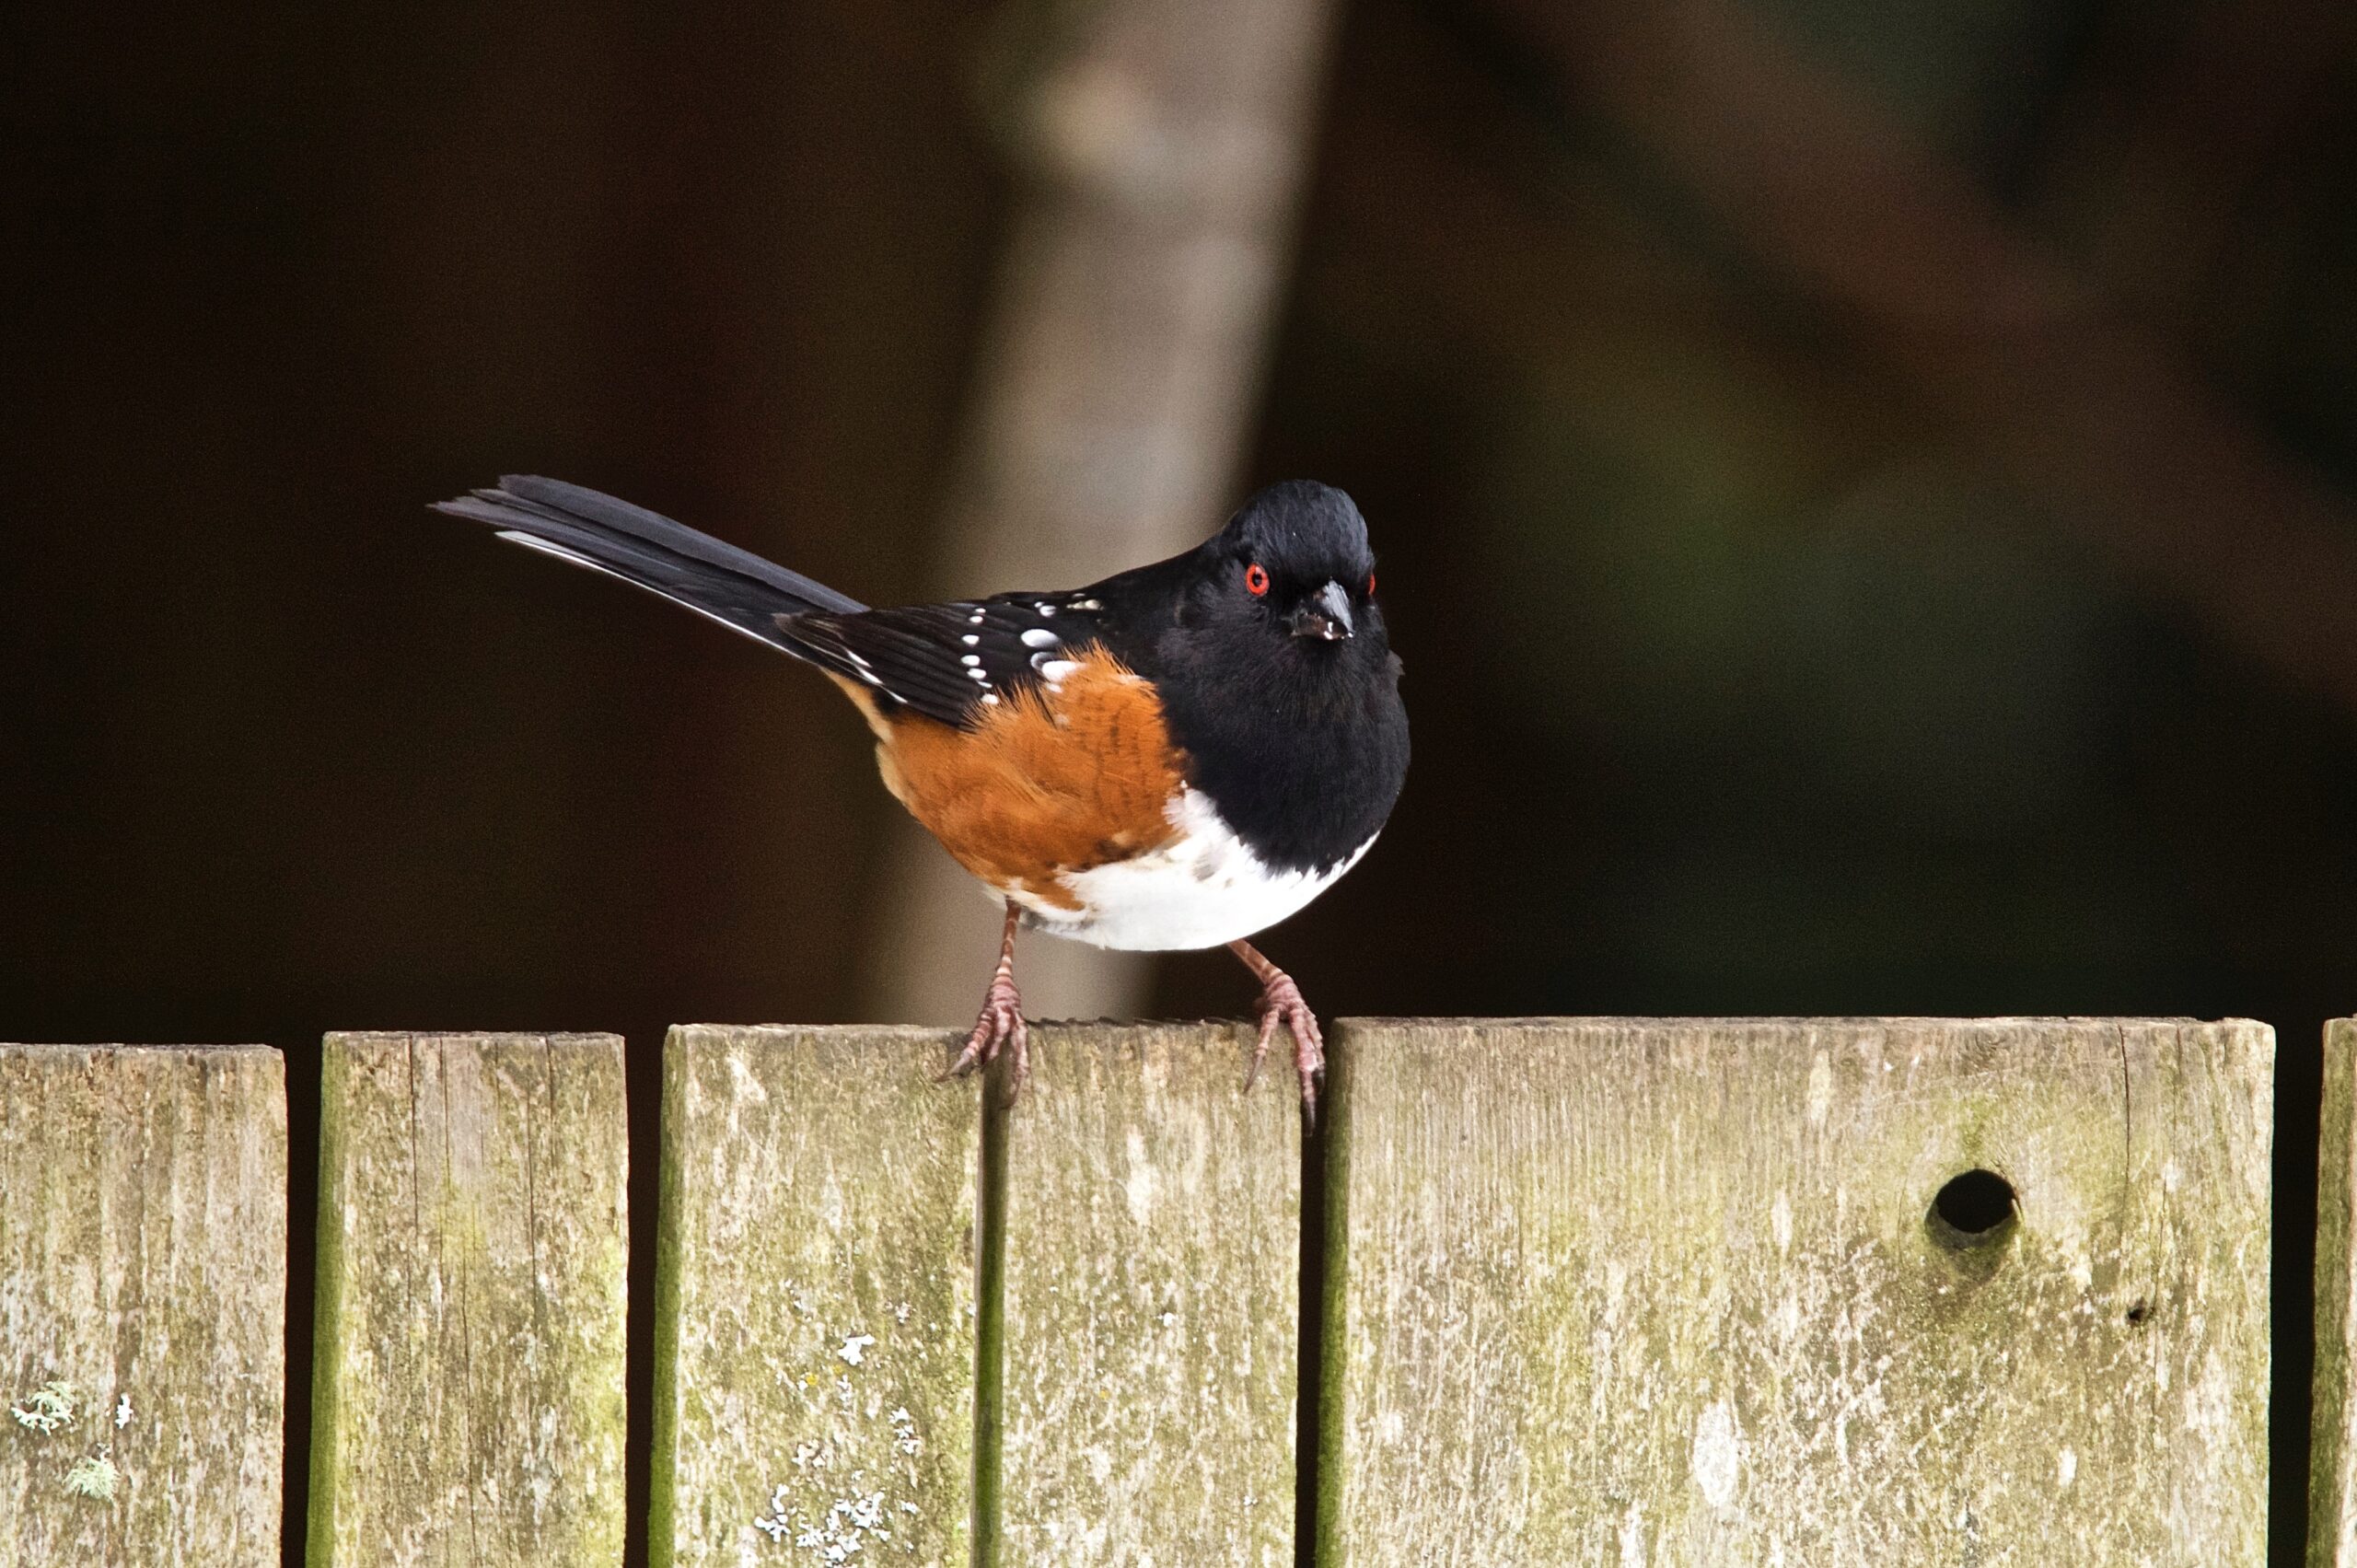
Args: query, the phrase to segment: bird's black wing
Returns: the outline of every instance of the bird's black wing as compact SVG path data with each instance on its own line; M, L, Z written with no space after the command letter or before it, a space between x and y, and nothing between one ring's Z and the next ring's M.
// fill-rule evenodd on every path
M784 618L780 624L794 651L866 688L888 714L904 708L944 723L969 728L989 710L1018 694L1054 685L1075 649L1098 641L1099 602L1083 593L1010 593L985 599L869 610L854 614L814 613Z

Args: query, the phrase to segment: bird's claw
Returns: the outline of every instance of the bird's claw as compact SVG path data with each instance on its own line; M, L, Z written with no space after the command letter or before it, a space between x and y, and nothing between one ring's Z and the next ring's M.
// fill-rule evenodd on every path
M1316 1017L1295 981L1282 970L1273 970L1264 983L1260 1001L1259 1036L1245 1086L1248 1091L1255 1082L1279 1027L1287 1028L1295 1041L1295 1056L1305 1112L1315 1118L1318 1080L1322 1077L1325 1062L1321 1032Z
M1004 1051L1012 1057L1012 1074L1007 1095L1011 1105L1028 1076L1028 1027L1022 1014L1020 999L1010 972L1003 970L993 979L979 1017L958 1056L938 1076L937 1081L968 1074L986 1067Z

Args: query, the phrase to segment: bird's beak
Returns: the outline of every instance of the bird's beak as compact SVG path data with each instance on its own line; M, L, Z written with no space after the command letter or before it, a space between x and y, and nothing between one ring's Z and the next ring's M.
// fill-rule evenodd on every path
M1312 637L1329 642L1347 640L1354 634L1354 622L1347 593L1338 582L1330 581L1297 607L1288 620L1293 635Z

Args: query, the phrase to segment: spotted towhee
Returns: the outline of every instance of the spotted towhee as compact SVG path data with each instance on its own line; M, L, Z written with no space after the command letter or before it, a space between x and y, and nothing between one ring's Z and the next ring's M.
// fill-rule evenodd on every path
M1296 985L1245 939L1295 913L1352 867L1375 842L1399 792L1409 760L1409 734L1364 519L1347 494L1314 482L1282 482L1254 494L1217 534L1192 551L1072 591L1009 593L978 600L874 610L793 572L609 495L544 478L510 477L437 509L493 526L503 539L632 582L821 668L858 707L874 733L885 784L958 861L1005 901L1002 952L981 1014L951 1071L969 1072L1009 1048L1018 1085L1028 1068L1027 1033L1011 970L1018 923L1109 948L1166 950L1229 946L1262 984L1256 1073L1280 1024L1292 1031L1305 1102L1314 1107L1323 1040Z

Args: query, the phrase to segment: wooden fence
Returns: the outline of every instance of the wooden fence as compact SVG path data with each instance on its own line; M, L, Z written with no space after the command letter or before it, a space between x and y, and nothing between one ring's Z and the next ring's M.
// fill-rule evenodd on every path
M656 1563L1288 1565L1306 1557L1329 1564L2235 1564L2265 1555L2272 1035L2263 1025L2142 1020L1552 1020L1341 1021L1332 1032L1331 1121L1307 1155L1287 1083L1238 1092L1248 1038L1230 1026L1042 1026L1032 1086L1011 1113L974 1083L933 1084L946 1037L903 1028L681 1028L666 1044L662 1109L651 1527ZM613 1037L338 1034L324 1048L308 1560L314 1564L608 1564L622 1557L627 1148L621 1042ZM273 1051L0 1046L0 1563L262 1564L279 1558L286 1156L284 1076ZM2318 1240L2312 1562L2357 1564L2357 1316L2350 1312L2357 1137L2357 1026L2328 1031Z

